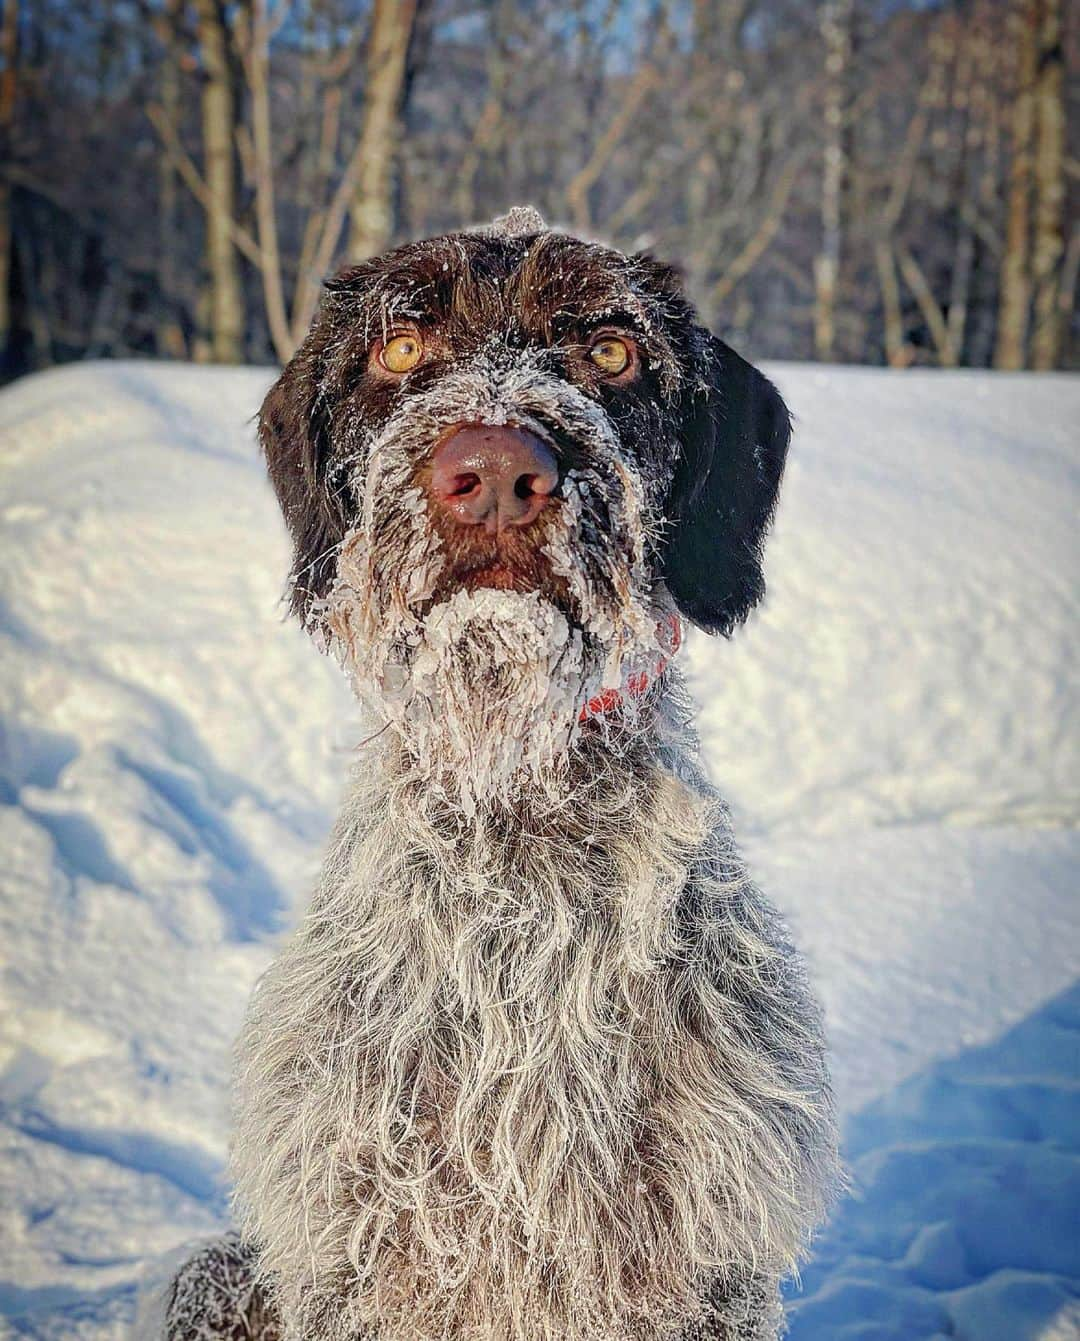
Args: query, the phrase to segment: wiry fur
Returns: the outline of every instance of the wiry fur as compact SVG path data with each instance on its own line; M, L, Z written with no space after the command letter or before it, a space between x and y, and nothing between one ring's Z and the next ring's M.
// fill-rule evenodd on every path
M336 831L310 915L259 987L245 1033L234 1173L248 1210L247 1227L299 1336L415 1338L613 1341L677 1334L715 1276L775 1278L795 1264L829 1172L818 1023L782 929L744 880L717 802L672 774L671 765L643 739L621 757L586 747L574 766L569 806L526 790L514 815L488 810L472 822L430 790L390 744L376 778L356 783ZM721 1304L737 1317L744 1298L738 1290Z
M423 767L434 785L452 787L470 814L478 798L502 794L522 771L549 792L564 785L562 765L579 732L578 714L583 700L621 683L633 663L656 658L658 610L645 572L645 545L657 526L648 522L640 474L622 458L613 428L596 404L545 366L544 351L529 351L515 359L488 343L472 362L440 379L431 391L410 397L371 443L357 445L348 487L355 494L358 522L342 541L331 591L309 609L308 620L345 665L362 700L409 739L414 767ZM539 550L568 615L538 591L445 590L444 578L456 575L446 541L432 524L418 483L433 442L450 426L460 421L515 425L580 444L576 463L563 479L562 506L545 517Z
M656 618L672 606L709 630L730 631L761 595L760 544L775 501L787 440L787 412L767 381L698 327L665 268L522 225L452 237L393 253L340 278L304 347L267 398L261 426L268 464L296 542L294 608L343 662L382 727L365 747L309 913L257 988L240 1046L233 1170L245 1241L257 1255L258 1300L271 1299L277 1319L258 1330L239 1290L234 1315L215 1335L315 1341L769 1341L782 1325L777 1284L802 1253L835 1179L835 1143L819 1013L780 920L748 882L734 849L725 809L699 773L676 672L595 719L581 716L581 704L657 653ZM427 471L439 437L461 422L512 423L544 437L560 457L560 494L525 531L498 537L450 526L427 503ZM435 350L416 373L392 385L371 366L370 343L407 318ZM605 323L633 334L642 358L637 377L607 386L585 358L590 332ZM515 576L515 590L495 590L472 578L496 559Z
M243 1244L237 1235L229 1233L220 1239L203 1245L190 1254L153 1307L159 1305L165 1320L164 1331L170 1341L284 1341L279 1314L258 1277L256 1255L251 1246ZM140 1308L135 1341L144 1341L152 1322L147 1310Z

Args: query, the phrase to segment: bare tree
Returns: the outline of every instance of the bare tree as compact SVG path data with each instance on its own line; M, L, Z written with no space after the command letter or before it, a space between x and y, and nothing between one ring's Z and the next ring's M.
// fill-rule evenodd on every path
M1061 337L1061 312L1058 297L1065 248L1064 225L1066 195L1065 150L1064 56L1062 40L1060 0L1041 0L1038 35L1037 75L1034 94L1036 129L1034 160L1035 198L1032 258L1033 306L1033 327L1031 341L1031 365L1037 370L1057 367Z
M835 352L835 312L842 240L842 195L844 186L846 150L845 142L847 87L851 52L853 0L826 0L822 10L822 34L825 52L825 80L823 118L823 164L821 194L821 247L814 266L816 295L814 331L815 352L820 360L832 360Z
M1032 155L1035 118L1035 83L1037 72L1039 0L1014 0L1010 23L1015 65L1011 126L1011 165L1009 179L1006 240L1001 268L997 342L994 357L995 366L1001 369L1019 369L1025 366L1030 292L1030 258Z
M3 0L3 8L0 17L0 56L4 62L0 76L0 162L10 164L12 155L12 142L15 125L19 23L18 0ZM12 251L11 186L7 173L0 175L0 349L7 344L11 330L10 283Z
M238 258L231 233L236 207L234 140L236 129L236 107L229 53L227 20L220 0L195 0L204 76L201 103L207 222L206 250L210 284L209 300L212 354L220 362L239 362L243 354L243 300Z
M163 148L158 154L159 195L158 200L159 233L158 278L163 300L157 322L159 352L170 358L183 358L187 352L183 333L178 321L174 304L177 294L177 266L180 187L174 159ZM160 87L161 111L171 139L179 137L182 96L181 47L180 28L184 0L167 0L164 10L157 18L163 50Z
M357 261L384 250L390 239L393 226L392 196L394 167L399 136L398 116L405 82L407 52L417 13L417 0L374 0L368 51L363 124L358 148L359 170L351 204L350 259Z
M246 67L252 107L252 169L255 186L255 205L258 235L259 263L266 313L275 350L282 361L287 361L295 345L286 310L282 277L275 202L273 150L269 90L269 50L270 34L266 0L253 0Z

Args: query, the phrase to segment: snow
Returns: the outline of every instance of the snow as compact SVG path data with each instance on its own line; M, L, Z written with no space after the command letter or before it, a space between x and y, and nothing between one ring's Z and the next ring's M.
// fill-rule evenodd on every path
M825 1001L855 1194L841 1206L791 1302L792 1341L1076 1341L1080 1336L1080 1084L1080 921L1075 900L1080 774L1074 658L1080 378L779 367L772 370L797 416L795 446L768 563L770 597L762 613L729 644L691 638L690 657L711 770L731 802L752 870L792 920ZM287 543L253 446L252 421L268 372L112 363L83 365L28 378L0 394L0 969L0 1336L105 1340L126 1335L137 1281L183 1241L222 1223L228 1053L251 984L307 891L359 727L343 678L281 615Z

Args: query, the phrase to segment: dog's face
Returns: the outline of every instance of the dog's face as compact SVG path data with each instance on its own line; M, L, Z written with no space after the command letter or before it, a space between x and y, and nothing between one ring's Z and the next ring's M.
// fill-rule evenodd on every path
M491 228L412 244L343 272L330 283L313 329L264 402L259 431L272 478L295 542L293 609L332 642L382 699L408 704L390 717L414 722L448 712L492 719L492 706L525 691L531 715L563 721L562 745L574 735L581 692L619 682L620 671L655 650L657 614L672 602L685 617L710 632L730 633L762 595L761 546L776 498L789 435L787 410L769 381L696 323L672 270L645 256L631 257L545 229L534 212L521 210ZM432 704L465 660L468 672L451 690L470 704Z

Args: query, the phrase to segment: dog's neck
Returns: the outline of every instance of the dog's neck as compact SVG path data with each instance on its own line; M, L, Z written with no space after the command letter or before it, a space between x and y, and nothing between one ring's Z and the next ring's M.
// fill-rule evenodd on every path
M483 843L489 834L550 828L571 835L580 816L588 826L600 823L605 813L619 813L624 791L647 792L644 780L657 772L675 774L697 793L708 789L698 763L698 742L690 723L691 705L678 671L659 659L652 675L641 669L616 688L582 699L571 743L537 768L535 762L506 777L485 796L465 795L464 781L451 760L441 772L433 769L424 738L398 731L392 724L372 737L379 747L362 770L369 788L397 798L407 798L419 814L439 818L439 832L452 834L456 843ZM491 739L525 751L526 744L498 729L491 731ZM486 719L482 703L475 712L477 721Z
M579 711L579 721L583 723L590 719L635 709L639 700L643 699L660 681L667 671L671 661L681 648L684 637L682 621L675 612L666 610L659 615L657 623L657 651L642 664L628 672L619 686L606 688L596 695L586 696Z
M378 751L356 769L354 796L370 814L395 813L408 830L418 821L417 840L441 849L446 842L455 844L450 867L459 869L463 854L497 843L504 858L519 848L524 864L542 834L563 848L579 844L600 849L607 840L617 841L627 826L646 824L653 791L668 774L689 785L688 796L708 790L697 764L697 742L690 727L687 701L676 672L670 671L645 702L626 690L584 705L576 742L541 773L521 772L508 788L490 796L465 812L456 789L417 758L412 742L390 729L374 739Z

